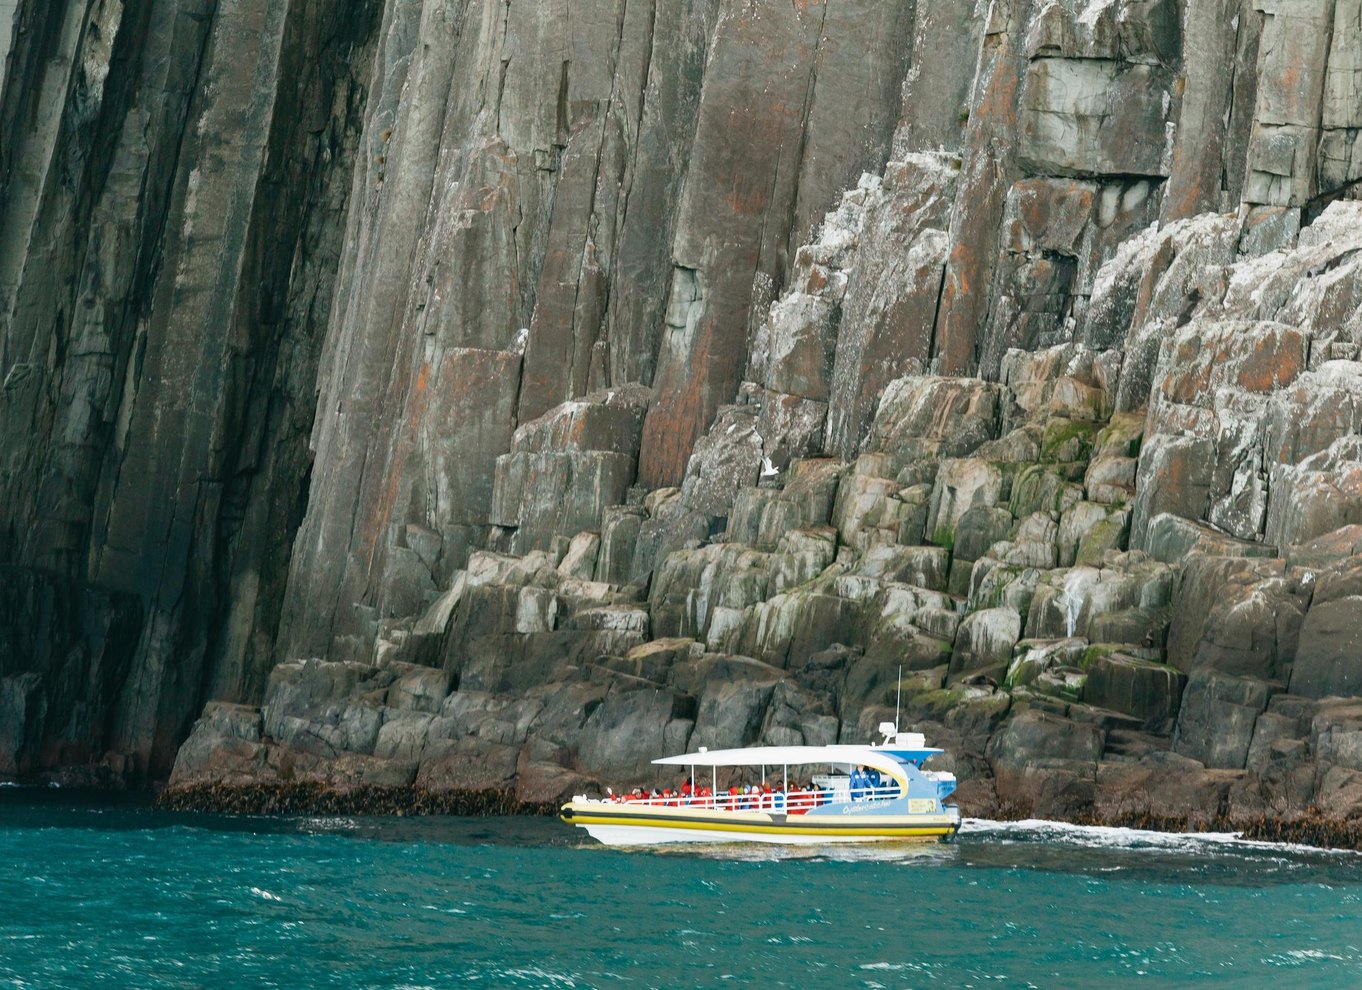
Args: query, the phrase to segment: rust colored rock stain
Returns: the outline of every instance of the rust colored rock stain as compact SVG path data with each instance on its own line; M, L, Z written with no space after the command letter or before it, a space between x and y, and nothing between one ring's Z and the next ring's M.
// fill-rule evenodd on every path
M1238 378L1239 384L1250 391L1269 392L1295 379L1302 369L1301 362L1303 352L1298 334L1294 333L1275 335L1258 340L1242 366Z

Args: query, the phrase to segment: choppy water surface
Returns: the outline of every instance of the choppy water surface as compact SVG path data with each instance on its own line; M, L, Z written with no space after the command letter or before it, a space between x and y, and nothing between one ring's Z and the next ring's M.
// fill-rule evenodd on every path
M516 819L239 819L158 813L134 805L72 805L57 797L0 793L0 987L288 987L774 987L1362 986L1362 857L1230 842L1227 837L1172 837L1025 823L1006 827L974 822L954 846L826 848L820 851L730 847L704 852L614 851L590 844L556 821Z

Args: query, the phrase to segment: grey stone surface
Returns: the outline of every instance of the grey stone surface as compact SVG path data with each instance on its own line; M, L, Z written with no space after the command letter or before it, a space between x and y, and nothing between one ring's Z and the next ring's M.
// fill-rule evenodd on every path
M862 739L910 675L913 715L948 746L968 785L961 799L1070 815L1111 808L1362 809L1353 714L1362 452L1362 156L1358 0L881 3L706 0L473 4L464 0L155 0L147 5L0 3L0 478L0 774L121 785L159 779L520 788L539 801L619 775L644 779L652 755L689 745ZM1206 766L1149 789L1159 768Z

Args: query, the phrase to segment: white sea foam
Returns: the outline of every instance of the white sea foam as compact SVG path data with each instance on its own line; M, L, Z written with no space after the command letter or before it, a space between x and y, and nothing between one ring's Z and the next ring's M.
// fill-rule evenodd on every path
M1307 960L1327 960L1346 961L1349 957L1320 950L1301 950L1290 950L1285 953L1286 956L1294 959Z
M306 829L326 832L347 831L355 831L361 829L361 823L354 818L342 817L310 817L302 819L300 824Z
M575 988L579 985L571 975L553 972L534 966L529 967L499 970L499 974L519 981L523 980L532 981L538 986Z
M1165 849L1171 851L1204 852L1213 847L1243 851L1266 850L1285 852L1318 854L1325 853L1353 856L1360 854L1349 850L1331 850L1303 844L1266 842L1248 839L1236 832L1171 833L1120 827L1087 826L1037 819L1008 822L968 818L963 820L959 835L963 838L980 837L1015 838L1030 841L1038 840L1112 849Z
M1260 960L1264 966L1294 968L1323 963L1344 963L1355 966L1358 961L1358 956L1351 952L1344 954L1317 949L1292 949L1266 956Z

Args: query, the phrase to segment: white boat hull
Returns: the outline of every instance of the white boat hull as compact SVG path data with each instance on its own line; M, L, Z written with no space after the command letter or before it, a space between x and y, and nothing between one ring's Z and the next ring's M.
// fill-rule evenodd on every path
M600 802L575 801L563 806L562 820L585 830L591 837L607 845L650 845L680 843L723 843L752 842L801 845L887 841L937 840L951 837L960 827L957 813L922 815L830 814L785 815L777 813L750 811L728 812L702 808L634 806Z
M599 825L580 825L590 836L606 845L617 846L699 843L720 843L753 842L792 845L820 845L830 843L863 843L881 841L904 841L901 837L887 836L848 836L844 837L821 835L764 835L759 833L641 826Z

